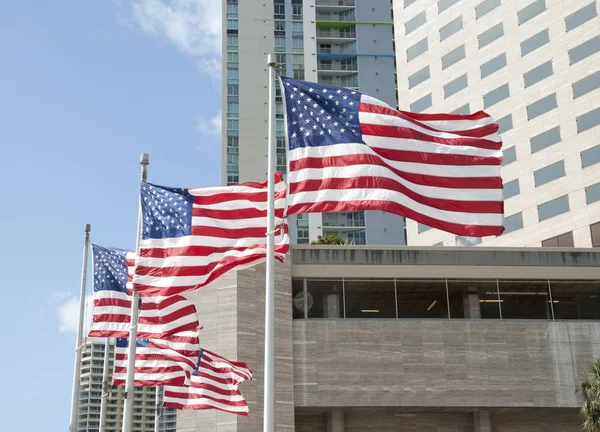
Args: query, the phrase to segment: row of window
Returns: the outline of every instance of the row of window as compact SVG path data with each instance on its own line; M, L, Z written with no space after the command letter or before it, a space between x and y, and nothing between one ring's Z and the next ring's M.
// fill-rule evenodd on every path
M600 320L600 281L512 280L412 280L342 279L338 280L324 279L292 279L292 307L294 319L359 319L363 318L414 319L440 318L463 319L468 318L501 319L584 320Z

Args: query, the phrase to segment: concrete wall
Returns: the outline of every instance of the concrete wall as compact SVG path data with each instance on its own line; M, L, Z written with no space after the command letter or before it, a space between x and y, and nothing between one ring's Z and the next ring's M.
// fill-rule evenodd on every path
M576 380L600 355L600 322L580 322L417 320L294 320L294 398L297 407L395 406L399 407L578 407L574 392Z

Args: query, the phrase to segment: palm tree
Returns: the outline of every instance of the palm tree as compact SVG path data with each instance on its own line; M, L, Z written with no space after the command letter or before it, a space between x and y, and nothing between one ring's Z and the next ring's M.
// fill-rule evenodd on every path
M333 233L328 233L323 236L318 236L316 241L314 241L310 244L315 245L346 245L349 243Z
M600 432L600 359L592 365L589 372L589 376L583 376L581 381L576 388L577 395L579 395L583 402L580 412L583 418L582 430L585 432Z

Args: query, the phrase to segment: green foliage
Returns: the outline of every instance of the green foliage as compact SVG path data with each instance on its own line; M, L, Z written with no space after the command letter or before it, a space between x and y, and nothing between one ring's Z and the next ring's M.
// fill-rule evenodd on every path
M323 236L318 236L316 241L312 241L312 245L346 245L349 243L336 235L332 233L328 233Z
M581 381L576 388L576 392L582 401L582 405L580 412L583 418L582 430L585 432L600 432L600 359L591 366L588 376L583 376Z

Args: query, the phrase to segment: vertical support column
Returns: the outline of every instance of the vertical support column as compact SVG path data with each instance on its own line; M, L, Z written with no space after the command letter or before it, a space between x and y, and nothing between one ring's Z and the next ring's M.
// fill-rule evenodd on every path
M479 291L476 287L468 287L468 292L463 295L463 300L464 312L465 318L471 318L480 319L481 315Z
M327 413L327 432L344 432L345 428L344 417L344 410L336 408Z
M486 410L476 410L473 412L474 422L474 432L492 432L492 428L490 412Z

